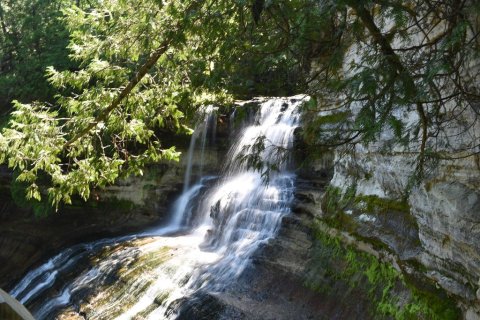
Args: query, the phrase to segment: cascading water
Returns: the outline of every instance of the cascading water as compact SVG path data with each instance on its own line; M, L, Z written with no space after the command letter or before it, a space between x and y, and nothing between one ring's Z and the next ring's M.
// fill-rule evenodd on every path
M192 201L196 198L201 190L205 186L205 182L215 177L208 176L202 177L205 160L205 150L207 143L209 130L211 132L212 140L213 142L216 129L216 115L214 106L209 106L205 109L205 113L203 119L196 127L191 139L189 149L187 155L187 164L184 179L184 183L182 195L177 200L174 204L172 218L167 227L177 231L183 227L188 227L193 213ZM200 158L198 172L198 176L201 177L199 182L191 187L190 184L192 178L193 164L193 159L195 154L197 141L200 136Z
M201 176L204 164L205 150L206 145L207 141L207 136L210 130L211 131L212 139L213 141L215 135L216 127L216 117L215 108L212 106L207 106L204 111L204 115L203 120L196 127L191 138L190 145L187 156L187 162L185 175L184 180L184 187L183 191L184 195L189 189L192 176L193 163L193 159L196 149L197 140L200 138L200 157L199 176Z
M199 182L190 186L192 171L193 152L200 137L200 154L203 158L211 117L206 117L193 136L187 160L188 167L185 179L186 188L174 207L172 220L167 226L140 234L98 241L69 248L26 275L10 293L29 307L37 319L51 319L60 314L76 313L84 315L89 319L164 319L176 317L176 306L181 299L187 300L200 291L213 292L222 290L238 277L249 262L249 258L258 246L274 236L282 217L290 212L294 188L294 174L290 173L285 151L291 149L293 136L299 117L296 109L305 100L299 97L289 98L274 98L263 102L254 121L240 129L236 142L229 151L221 177L215 182L213 177L202 177ZM250 157L255 158L257 163L271 168L267 185L261 171L250 169ZM257 147L260 141L263 148Z

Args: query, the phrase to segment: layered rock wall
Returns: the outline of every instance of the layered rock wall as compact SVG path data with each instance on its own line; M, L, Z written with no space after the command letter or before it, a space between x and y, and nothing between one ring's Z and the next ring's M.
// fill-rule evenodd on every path
M427 114L428 131L425 149L421 150L423 128L415 106L392 106L391 112L403 125L403 134L408 135L407 142L400 143L392 129L387 126L376 136L377 140L371 144L358 143L354 145L336 147L333 162L333 176L323 197L318 195L316 190L304 191L313 201L308 211L332 229L340 230L359 243L368 243L384 256L391 255L391 262L402 272L420 281L426 280L445 290L461 306L465 319L480 319L480 129L478 101L463 101L449 100L440 107L427 102L423 105ZM342 71L346 78L354 75L362 69L353 67L358 62L366 63L363 57L368 57L369 47L363 44L355 44L347 50ZM467 74L460 74L464 81L470 82L472 92L478 89L479 59L469 57ZM342 97L334 97L329 101L318 99L318 117L325 117L329 121L337 119L332 114L332 101L338 101ZM360 105L352 103L347 110L335 110L333 114L342 112L353 118L360 113ZM409 45L420 43L425 35L413 31L408 40ZM391 25L380 15L374 18L387 24L378 23L383 33L387 34ZM401 49L407 40L394 38L391 42L392 47ZM336 123L327 123L324 131L335 130ZM313 73L321 69L321 63L313 64ZM426 161L423 169L418 165L422 158ZM445 89L442 95L447 95L454 87ZM434 28L437 33L443 29L441 25Z
M422 176L418 173L419 143L414 140L407 147L392 143L392 131L385 129L376 142L368 145L358 144L353 148L337 147L333 161L334 171L329 190L314 213L330 225L347 231L360 240L366 240L380 247L385 248L395 256L402 271L431 281L451 294L463 309L465 319L480 319L480 156L474 149L467 152L449 152L452 145L460 149L480 140L480 124L461 119L476 116L465 112L441 134L429 137L428 146L437 150L438 157L428 158ZM405 111L401 119L407 123L416 117L413 111ZM453 159L441 159L450 155Z
M430 279L450 293L462 304L467 319L480 319L479 299L480 261L480 189L478 183L480 179L480 170L474 157L463 160L441 162L421 183L412 188L405 200L409 180L415 173L411 158L408 154L383 154L368 148L357 148L354 156L337 157L331 186L339 189L343 197L354 187L355 192L340 212L333 212L325 207L318 211L322 217L328 216L332 219L348 218L348 223L339 223L339 227L346 229L361 239L367 239L378 246L383 245L396 256L403 270ZM388 204L393 201L406 204L401 210Z

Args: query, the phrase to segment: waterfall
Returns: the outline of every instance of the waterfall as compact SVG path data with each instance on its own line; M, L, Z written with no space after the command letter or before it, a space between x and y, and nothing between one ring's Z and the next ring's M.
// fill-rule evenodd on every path
M203 176L193 183L193 161L196 148L200 148L198 175L202 174L207 139L215 129L213 116L210 112L197 127L192 137L187 159L184 191L175 204L171 222L155 232L147 232L74 246L60 253L26 275L10 293L30 308L37 319L50 319L61 313L75 312L85 314L91 319L166 319L175 318L177 314L176 306L183 300L194 297L198 292L217 292L229 285L238 277L249 263L252 255L259 246L275 236L283 216L288 215L293 199L295 176L292 172L288 154L293 142L293 132L298 124L298 108L304 101L301 97L268 99L262 103L254 119L238 130L237 136L227 155L220 178Z
M192 176L193 160L195 153L197 150L196 146L198 138L200 137L200 157L199 176L202 176L204 163L205 159L205 149L207 141L207 135L210 130L214 136L216 129L216 118L215 107L211 106L207 106L204 110L204 114L203 119L196 127L190 141L189 149L187 155L187 159L186 170L184 178L184 184L183 193L186 193L190 187L191 180ZM213 141L213 135L212 138Z
M192 215L193 205L193 201L199 194L201 189L205 187L205 183L213 178L209 176L202 177L205 160L205 150L207 143L209 130L211 133L211 141L214 141L214 136L216 129L216 121L217 121L215 109L213 106L207 106L204 110L204 115L202 120L197 124L193 134L192 135L189 148L187 155L186 171L185 171L183 191L180 197L174 202L172 218L165 228L173 231L179 230L183 227L187 227ZM198 172L198 176L201 177L199 182L190 187L190 184L192 179L193 167L193 159L196 152L200 152L200 158ZM197 143L200 136L200 150L197 150Z

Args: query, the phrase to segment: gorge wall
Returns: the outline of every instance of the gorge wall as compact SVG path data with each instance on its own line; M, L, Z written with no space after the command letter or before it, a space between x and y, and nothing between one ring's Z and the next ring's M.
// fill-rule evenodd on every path
M460 303L465 319L480 319L480 271L479 267L480 257L480 170L477 156L455 161L442 161L427 176L421 183L413 188L405 199L405 191L412 176L415 172L411 153L399 152L387 154L380 152L377 146L357 146L354 152L337 151L334 161L334 174L329 188L322 199L314 197L316 206L311 213L325 223L327 230L337 229L344 233L342 237L361 246L368 242L368 250L390 262L400 271L419 280L425 279L444 289L456 300Z
M314 186L301 191L304 202L300 209L316 219L323 233L338 239L343 243L377 256L415 283L440 288L461 308L463 319L480 319L480 147L479 102L473 98L460 104L457 100L449 101L439 107L434 104L424 103L427 116L428 131L425 143L425 166L420 173L418 169L422 142L419 113L413 105L391 106L391 112L403 125L403 134L408 133L408 143L396 141L394 130L387 124L370 144L359 140L354 144L347 143L331 149L330 160L333 176L323 194ZM339 108L343 98L319 94L316 106L318 121L323 127L324 133L335 132L336 128L351 128L344 124L360 114L361 102L354 102L346 108ZM366 43L355 43L345 50L343 65L338 72L347 77L361 76L362 67L370 67L368 59L371 47ZM395 36L387 40L401 63L407 60L401 53L402 48L417 45L416 56L428 55L431 48L423 48L424 34L414 26L411 30L408 39ZM458 77L469 83L472 92L478 92L479 56L466 58L467 70L459 71ZM393 32L391 19L377 12L373 17L383 35ZM322 57L312 63L312 74L322 73ZM432 28L432 35L441 34L444 25L440 24ZM317 167L325 166L325 156L319 153ZM416 70L406 69L410 75L421 73L425 65ZM441 95L447 95L451 89L445 83L439 82L444 86ZM311 146L305 154L318 155L319 151ZM317 84L312 84L312 90L323 91ZM477 22L478 16L473 12L470 18ZM375 43L370 34L365 33L371 43ZM440 111L435 113L437 106Z

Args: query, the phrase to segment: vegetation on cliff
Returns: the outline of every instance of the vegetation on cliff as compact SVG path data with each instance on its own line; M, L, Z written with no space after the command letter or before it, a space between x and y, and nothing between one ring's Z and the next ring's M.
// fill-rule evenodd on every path
M328 292L342 288L351 292L357 291L359 296L367 295L372 305L371 313L371 319L460 319L460 312L453 299L429 282L421 283L403 274L388 263L380 261L376 256L362 252L351 246L347 246L341 242L339 238L329 235L319 228L316 232L312 260L309 265L305 283L307 287L320 292Z

